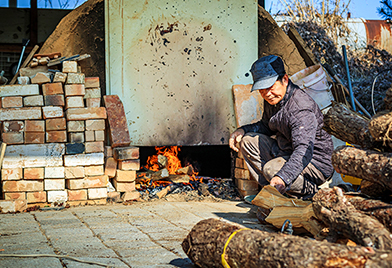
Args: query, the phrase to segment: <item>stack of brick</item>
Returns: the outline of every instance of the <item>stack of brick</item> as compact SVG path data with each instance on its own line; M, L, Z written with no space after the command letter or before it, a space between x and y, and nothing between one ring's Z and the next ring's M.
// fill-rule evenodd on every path
M251 178L249 171L246 165L245 161L242 156L239 152L238 155L235 159L235 166L234 173L235 183L241 196L244 197L250 195L257 195L259 191L259 187L258 183L255 179Z
M63 61L62 72L55 72L54 76L49 73L43 73L39 72L32 77L18 77L19 85L0 86L1 107L0 112L0 119L3 123L1 129L2 141L8 144L2 167L2 182L3 200L26 199L28 204L67 203L106 203L108 178L104 173L104 148L106 109L100 106L101 98L99 78L95 77L86 78L75 61Z

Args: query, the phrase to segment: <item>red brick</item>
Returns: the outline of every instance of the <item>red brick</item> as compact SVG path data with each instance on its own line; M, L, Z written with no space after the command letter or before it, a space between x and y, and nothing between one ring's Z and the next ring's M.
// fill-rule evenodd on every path
M14 108L0 109L0 121L25 120L43 119L42 118L42 112L41 107L23 107L21 108Z
M46 131L62 130L66 130L67 129L66 124L66 119L64 118L55 118L53 119L47 119L45 123L46 123Z
M115 177L117 168L117 162L114 158L110 157L106 159L105 168L105 175L107 175L111 178Z
M85 94L85 88L83 84L71 84L69 85L65 85L65 95L66 97L71 96L84 96Z
M136 171L132 170L117 170L116 175L114 179L118 182L131 182L135 181L136 177Z
M45 143L45 132L25 132L25 144L41 144Z
M87 200L87 190L83 189L79 190L68 190L68 200L70 201L83 200Z
M2 141L6 143L7 144L23 144L24 142L23 132L9 132L5 133L2 133Z
M49 143L58 143L67 142L67 133L64 129L64 131L52 131L46 132L46 142Z
M38 191L36 192L28 192L27 195L27 202L30 203L45 203L47 200L47 195L46 191Z
M45 132L45 121L43 120L29 120L25 121L25 132Z
M136 160L129 160L119 161L118 164L118 168L121 170L139 170L140 168L140 160L138 159L134 159Z
M128 127L124 109L123 105L121 101L117 95L105 95L104 98L104 102L107 112L109 127L109 134L111 145L112 147L127 146L130 144L130 139Z
M24 121L4 121L3 124L3 132L19 132L24 131L25 125Z
M104 152L104 143L101 141L95 141L93 142L85 142L85 153L93 153Z
M125 160L138 159L139 157L139 148L137 147L133 147L123 147L113 148L113 155L114 159L119 160Z
M88 198L91 199L96 199L107 198L107 189L105 188L96 188L92 189L88 189Z
M107 118L106 109L103 107L99 107L97 108L73 108L67 109L66 114L67 121L68 120L72 121L79 120L100 119L105 119Z
M99 120L86 120L86 125L85 123L86 129L87 130L104 130L105 128L105 120L101 119Z
M57 82L59 83L51 83L43 84L42 87L43 94L44 96L49 95L53 95L64 94L63 87L61 82Z
M23 175L23 171L22 168L5 168L1 169L1 178L3 181L6 180L18 180L22 179Z
M102 187L106 187L108 183L108 176L106 175L100 175L102 176L98 176L86 177L82 179L67 179L66 181L66 185L67 189L75 190L76 189L98 188Z
M113 179L113 186L115 187L116 191L121 192L130 192L136 190L135 186L135 182L119 182L115 179Z
M71 108L79 108L84 107L84 102L83 97L79 96L71 96L66 98L66 109Z
M21 199L26 200L26 193L24 192L18 192L12 193L13 192L9 193L4 193L4 200L10 200Z
M21 181L7 181L3 182L3 192L28 192L39 191L43 191L43 180L39 181L35 181L33 180L29 181L23 180L19 180Z
M39 180L44 179L44 168L38 167L40 168L24 168L23 173L24 173L23 176L24 179L28 179Z
M23 98L18 96L14 97L3 97L2 100L2 107L5 108L14 108L23 107Z
M49 96L44 96L45 106L61 106L61 107L65 106L64 95L47 95Z
M123 197L121 197L123 201L125 201L136 200L140 198L140 192L136 190L133 191L127 192L126 192L121 196Z
M105 146L105 157L112 157L113 155L113 150L111 146Z
M43 118L45 119L52 118L57 118L64 117L64 115L63 108L58 106L49 106L45 107L42 107Z
M85 171L84 167L65 167L65 178L71 179L76 178L81 178L85 177Z
M86 107L100 107L101 105L101 98L86 98Z
M93 88L100 87L100 84L99 77L85 77L85 88Z
M97 176L104 175L104 166L102 165L99 165L95 166L86 166L85 169L85 176Z

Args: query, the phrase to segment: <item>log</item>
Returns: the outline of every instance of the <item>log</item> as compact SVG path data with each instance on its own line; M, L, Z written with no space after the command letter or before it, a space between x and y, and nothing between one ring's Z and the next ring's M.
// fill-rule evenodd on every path
M368 149L363 149L347 146L339 146L334 151L331 158L334 169L339 173L356 177L376 183L382 184L387 189L392 191L392 153L382 153Z
M391 87L387 89L385 99L384 97L385 109L388 110L392 110L392 87Z
M361 193L367 196L372 197L376 199L388 199L388 198L392 193L392 192L385 187L381 184L365 180L362 180L360 184L360 187Z
M391 252L381 252L365 247L349 247L345 245L334 244L326 241L317 241L300 237L278 233L271 233L263 231L250 229L246 229L241 225L218 219L207 219L201 221L194 226L182 243L183 250L196 266L209 268L222 267L221 256L226 243L233 232L238 231L231 239L227 245L224 258L231 268L242 267L250 268L269 267L305 267L309 268L324 267L390 267L392 260L392 256Z
M330 226L330 232L338 233L360 245L382 250L392 250L392 235L379 221L359 211L348 201L339 187L332 189L325 188L318 191L313 198L313 208L317 218L323 221L326 225Z
M382 111L373 116L368 126L370 134L371 134L375 141L383 142L383 146L388 146L390 150L391 149L392 149L392 112L390 111Z

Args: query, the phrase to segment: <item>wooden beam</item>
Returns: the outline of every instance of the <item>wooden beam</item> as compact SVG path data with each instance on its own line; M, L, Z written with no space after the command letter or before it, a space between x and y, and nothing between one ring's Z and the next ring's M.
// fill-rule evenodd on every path
M307 45L298 32L295 28L291 27L290 26L288 33L289 38L292 40L300 54L304 60L307 67L312 66L318 64L317 60L311 50Z

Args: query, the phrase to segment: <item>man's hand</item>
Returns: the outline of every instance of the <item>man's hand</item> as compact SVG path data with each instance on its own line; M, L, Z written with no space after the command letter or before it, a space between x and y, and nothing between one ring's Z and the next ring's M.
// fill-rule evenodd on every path
M246 132L242 129L237 129L237 130L233 132L230 136L229 140L229 144L230 148L234 150L235 152L239 152L239 145L238 147L235 145L239 144L242 138L245 133Z
M282 194L286 191L285 190L286 186L284 181L279 177L277 176L275 176L271 179L270 184L270 185L274 187Z

